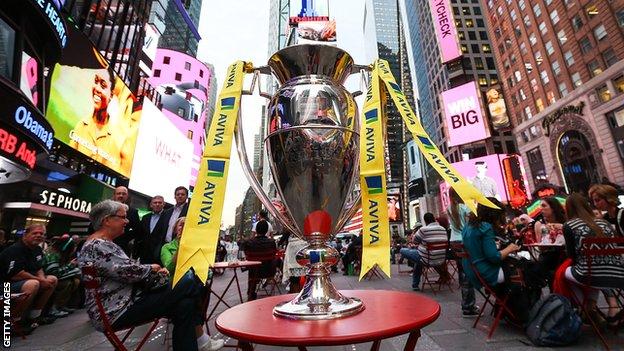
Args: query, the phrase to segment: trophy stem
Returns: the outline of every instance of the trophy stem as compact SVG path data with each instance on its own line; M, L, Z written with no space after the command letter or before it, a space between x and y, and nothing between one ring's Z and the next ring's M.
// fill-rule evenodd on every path
M297 252L297 262L308 267L305 284L302 290L293 300L279 304L274 309L274 315L294 319L312 320L341 318L358 313L365 308L360 299L343 296L334 286L330 278L331 268L339 259L338 251L325 243L326 236L316 232L317 236L309 241L309 245Z

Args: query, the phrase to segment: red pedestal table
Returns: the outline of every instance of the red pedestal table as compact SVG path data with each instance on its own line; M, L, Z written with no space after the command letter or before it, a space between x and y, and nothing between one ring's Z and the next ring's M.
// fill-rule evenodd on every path
M422 328L434 322L440 314L440 306L436 301L421 294L408 292L380 290L344 290L340 292L345 296L361 298L365 305L365 310L355 315L339 319L323 320L295 320L273 316L273 307L280 302L288 301L295 297L295 294L268 297L238 305L227 310L217 317L216 326L220 332L237 340L244 351L253 350L252 343L279 346L297 347L305 351L307 346L332 346L358 343L373 342L370 350L379 350L381 340L408 333L410 334L403 350L414 350Z

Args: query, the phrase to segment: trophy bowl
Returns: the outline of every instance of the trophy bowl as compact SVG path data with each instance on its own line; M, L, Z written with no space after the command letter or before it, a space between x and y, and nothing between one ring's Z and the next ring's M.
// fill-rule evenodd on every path
M327 319L343 317L357 313L365 308L360 299L341 295L333 285L330 279L331 266L337 263L340 257L336 249L328 245L328 241L341 229L355 211L359 196L354 194L354 188L359 176L359 124L357 106L352 95L343 86L345 80L352 72L354 64L349 54L339 48L331 46L306 44L287 47L270 56L268 66L281 85L271 98L267 108L268 120L268 134L264 141L272 178L284 210L277 211L259 184L247 162L240 124L236 135L239 154L243 164L243 168L254 190L266 208L293 234L306 241L309 245L296 253L296 259L299 264L308 268L306 283L299 294L292 300L277 305L273 311L276 316L298 319Z

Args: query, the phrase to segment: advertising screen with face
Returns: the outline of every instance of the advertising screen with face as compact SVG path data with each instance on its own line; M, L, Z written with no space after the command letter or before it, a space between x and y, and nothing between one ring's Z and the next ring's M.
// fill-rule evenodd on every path
M168 203L175 203L174 194L175 188L179 186L188 186L190 182L193 153L193 143L177 129L175 125L151 101L144 99L142 114L129 187L134 190L150 196L162 195Z
M449 146L457 146L485 139L490 136L489 131L484 122L479 93L475 82L470 82L465 84L443 92L441 95L443 103L446 120L446 125L449 137Z
M507 112L506 105L503 97L499 89L492 88L488 90L486 94L488 110L492 127L496 130L504 130L510 128L510 121L509 116Z
M52 75L48 105L46 116L54 129L56 138L94 160L127 177L130 175L139 123L140 111L135 111L136 101L128 87L108 68L108 64L89 43L87 38L73 30L68 46L60 63L55 65Z
M388 217L390 222L402 222L402 215L401 202L400 195L387 195L387 203Z

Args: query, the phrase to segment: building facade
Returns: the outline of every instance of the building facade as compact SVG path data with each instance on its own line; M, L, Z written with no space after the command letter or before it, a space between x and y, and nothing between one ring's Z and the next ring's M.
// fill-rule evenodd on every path
M201 39L198 30L202 0L154 0L152 7L152 14L156 13L164 18L164 28L158 44L159 48L174 50L195 57L197 54L198 44Z
M494 51L497 63L501 67L500 76L511 102L508 106L515 127L514 132L522 155L528 162L529 183L534 187L542 183L551 183L563 186L569 191L586 191L590 184L606 180L622 184L622 121L620 109L622 105L622 62L624 58L624 1L580 1L520 0L516 2L488 0L483 7L489 19L488 31L494 42Z

